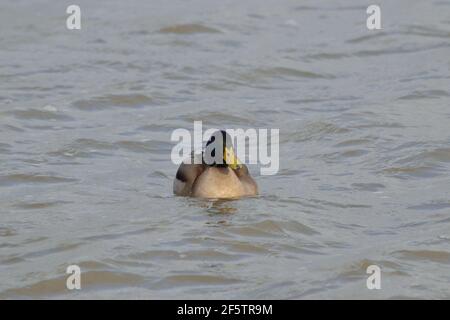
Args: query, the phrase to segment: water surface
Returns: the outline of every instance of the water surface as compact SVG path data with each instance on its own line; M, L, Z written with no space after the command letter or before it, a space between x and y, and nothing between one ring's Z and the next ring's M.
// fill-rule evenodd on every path
M450 298L450 177L450 3L446 1L378 1L382 8L382 31L368 31L365 26L367 3L342 1L206 1L78 1L82 11L82 31L70 31L65 28L66 3L46 0L1 2L0 10L0 298L215 298L300 299L323 298ZM231 201L208 201L172 196L172 182L177 168L170 160L172 130L179 128L193 129L193 120L202 120L205 127L238 128L280 128L280 170L276 176L260 176L258 166L249 167L261 189L260 197ZM82 291L67 291L65 270L69 264L78 264L82 271ZM366 289L366 268L373 263L382 268L382 290Z

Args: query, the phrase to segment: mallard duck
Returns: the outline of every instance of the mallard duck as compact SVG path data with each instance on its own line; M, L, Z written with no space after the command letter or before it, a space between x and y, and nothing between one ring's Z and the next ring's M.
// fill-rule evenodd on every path
M173 186L173 190L176 195L206 198L236 198L255 195L258 193L258 188L256 183L249 173L247 166L239 161L235 154L230 135L224 131L221 130L214 133L206 144L206 148L202 153L196 154L193 151L190 158L186 160L179 166ZM215 157L215 151L219 151L218 156L219 162Z

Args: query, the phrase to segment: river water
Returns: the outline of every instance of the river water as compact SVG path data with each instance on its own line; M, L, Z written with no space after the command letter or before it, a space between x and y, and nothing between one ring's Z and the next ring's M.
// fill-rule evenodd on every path
M80 1L82 30L66 29L66 1L1 1L0 10L0 298L90 298L113 299L196 298L317 299L450 298L450 72L450 1L380 0L382 29L369 31L366 27L368 1L225 0L221 1ZM280 128L280 169L276 175L262 176L257 165L249 167L260 188L259 197L230 201L209 201L173 196L172 183L177 167L170 159L172 130L179 128L193 129L194 120L202 120L205 128ZM66 268L73 263L81 267L81 290L66 289ZM376 264L381 270L381 290L367 290L367 266Z

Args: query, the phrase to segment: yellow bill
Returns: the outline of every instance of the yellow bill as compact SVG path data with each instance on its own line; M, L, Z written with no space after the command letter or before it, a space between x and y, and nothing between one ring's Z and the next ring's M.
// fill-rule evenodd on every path
M232 147L229 147L225 148L224 156L224 160L226 164L228 164L229 167L234 170L240 168L242 164L237 157L234 152L234 150Z

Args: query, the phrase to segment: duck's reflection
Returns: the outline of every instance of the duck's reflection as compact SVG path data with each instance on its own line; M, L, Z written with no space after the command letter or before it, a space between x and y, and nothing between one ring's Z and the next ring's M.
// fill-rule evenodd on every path
M202 208L204 212L209 216L208 221L205 223L210 226L225 226L230 224L232 218L238 211L236 200L228 199L195 199L195 201L191 203L191 206L194 206L198 208Z
M236 205L233 200L226 199L228 200L218 200L210 201L208 207L207 205L206 211L211 220L205 223L210 226L214 226L218 227L227 226L231 224L231 220L234 214L238 212Z
M235 213L239 210L235 207L235 200L226 199L222 199L220 200L216 200L210 201L209 205L206 211L210 214L217 215L217 214L226 215L230 215Z

